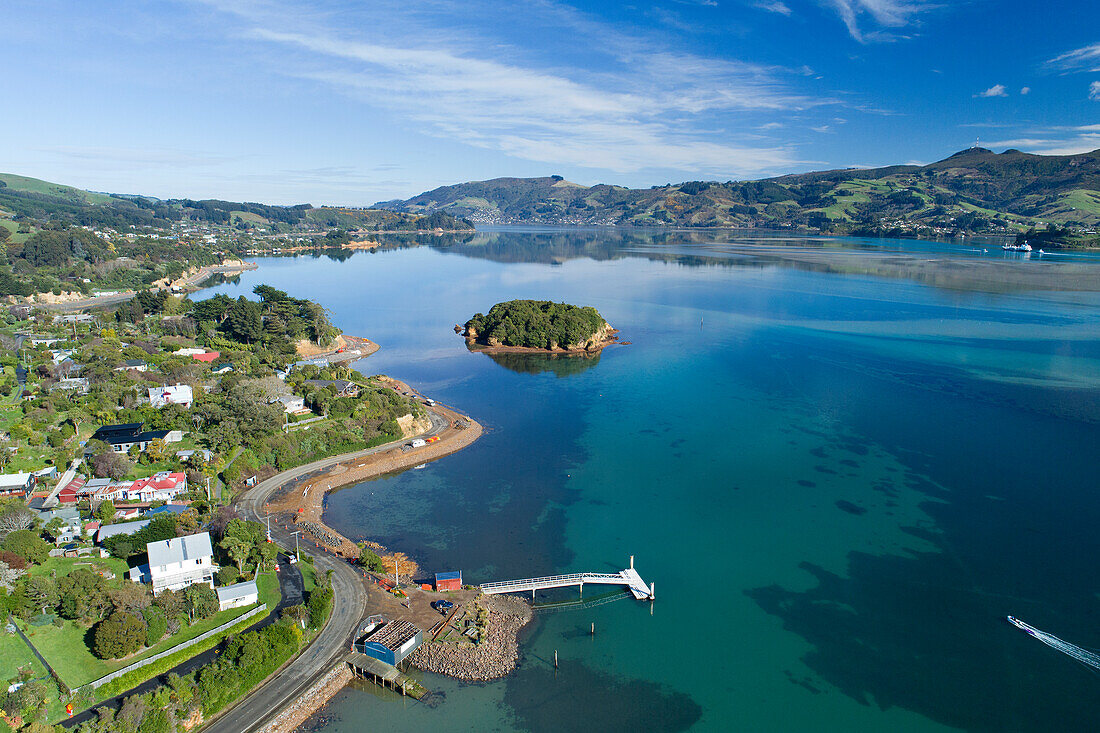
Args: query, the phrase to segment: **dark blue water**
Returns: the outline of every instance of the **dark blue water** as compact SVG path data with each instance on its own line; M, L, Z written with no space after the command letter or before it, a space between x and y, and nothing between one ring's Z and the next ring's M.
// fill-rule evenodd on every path
M672 241L643 234L537 231L489 233L464 243L363 253L338 261L322 257L263 260L259 270L217 290L236 295L264 282L323 303L343 330L377 340L383 350L356 365L363 373L390 373L480 419L489 430L472 448L419 469L330 494L326 520L352 538L370 538L413 555L426 571L461 569L469 583L565 571L620 570L632 555L659 598L652 606L625 600L582 611L540 615L524 642L521 666L507 681L472 686L429 675L424 682L438 692L435 706L389 701L348 689L330 707L320 730L561 730L1069 731L1095 728L1100 677L1003 623L1008 613L1081 645L1099 647L1097 449L1100 442L1100 300L1090 258L1047 264L899 242L731 238L695 233ZM590 360L496 359L468 352L450 327L502 300L521 296L595 305L629 342Z

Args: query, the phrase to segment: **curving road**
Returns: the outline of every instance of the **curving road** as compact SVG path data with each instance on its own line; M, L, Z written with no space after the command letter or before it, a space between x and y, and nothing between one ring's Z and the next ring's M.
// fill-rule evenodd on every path
M367 597L361 576L351 565L327 552L319 551L306 539L300 543L301 552L311 555L318 575L333 570L334 605L330 618L313 643L280 672L234 706L216 717L204 730L209 733L248 733L259 729L306 690L350 650L351 638L362 619ZM373 448L327 458L279 473L255 486L236 506L244 518L264 522L264 505L271 494L288 483L314 472L332 467L338 463L378 453L392 448L403 441L396 441ZM295 544L294 536L284 527L271 526L271 538L283 548L293 551ZM433 428L419 437L429 437L440 433L448 427L448 421L428 409Z

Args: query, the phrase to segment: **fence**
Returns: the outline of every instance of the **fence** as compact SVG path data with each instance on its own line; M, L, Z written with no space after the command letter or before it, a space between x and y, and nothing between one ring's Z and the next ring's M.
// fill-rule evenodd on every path
M218 626L194 638L154 655L129 665L84 685L80 689L88 687L95 689L116 679L129 672L133 671L165 657L176 653L201 642L267 610L267 604L262 604L242 615Z

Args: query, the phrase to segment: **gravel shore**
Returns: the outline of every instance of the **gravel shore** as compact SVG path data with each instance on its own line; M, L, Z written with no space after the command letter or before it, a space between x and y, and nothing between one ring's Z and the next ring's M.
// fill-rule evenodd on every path
M417 669L433 672L464 680L481 681L507 676L518 664L518 633L533 617L533 610L524 600L514 597L495 595L481 597L475 602L488 612L487 637L476 645L433 642L422 645L408 658Z

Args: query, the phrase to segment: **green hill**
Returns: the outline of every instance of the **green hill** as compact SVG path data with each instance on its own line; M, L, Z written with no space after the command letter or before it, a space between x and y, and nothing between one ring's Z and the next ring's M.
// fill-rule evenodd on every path
M382 202L379 207L421 214L444 211L482 223L512 223L649 225L699 227L807 227L827 232L905 235L948 235L961 232L1009 233L1054 224L1088 232L1100 227L1100 151L1068 156L1038 156L1010 149L1000 154L974 147L927 166L902 165L871 169L832 170L742 182L695 181L644 189L632 189L603 184L587 187L565 181L559 176L536 178L503 178L441 187L403 201Z
M174 222L189 221L277 231L314 230L323 228L409 230L433 229L468 230L473 226L444 212L432 212L424 216L414 213L333 207L316 208L309 204L283 206L216 200L170 199L166 200L134 195L96 193L37 179L11 174L0 173L0 216L46 222L102 227L147 226L166 227Z

